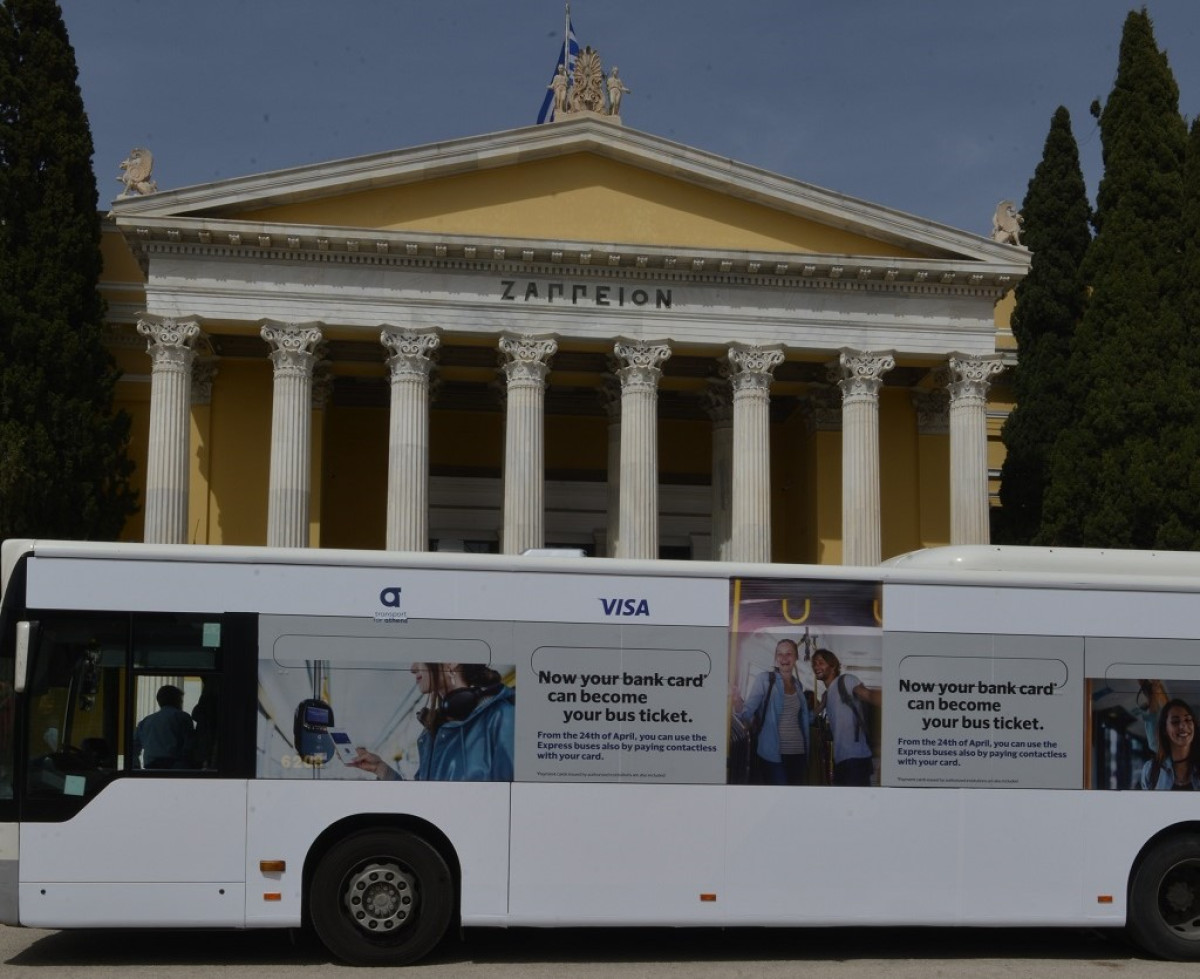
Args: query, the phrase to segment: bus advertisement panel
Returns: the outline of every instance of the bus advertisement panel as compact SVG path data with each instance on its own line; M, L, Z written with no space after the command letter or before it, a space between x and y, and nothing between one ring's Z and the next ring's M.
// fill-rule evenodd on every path
M505 621L419 617L418 612L368 617L261 615L258 776L268 778L455 781L592 781L721 784L1132 789L1175 786L1169 765L1165 767L1167 707L1187 716L1200 697L1200 645L1193 641L890 631L884 634L880 583L847 579L734 578L728 586L728 625L679 623L675 613L661 614L654 581L641 581L632 599L598 598L586 605L608 621ZM571 588L558 584L569 604Z
M797 579L737 579L719 584L730 625L683 623L657 613L656 581L641 582L633 598L597 598L609 622L495 621L423 618L412 605L403 616L364 619L281 615L260 617L259 776L271 778L644 782L706 784L879 785L881 650L878 585L870 582Z

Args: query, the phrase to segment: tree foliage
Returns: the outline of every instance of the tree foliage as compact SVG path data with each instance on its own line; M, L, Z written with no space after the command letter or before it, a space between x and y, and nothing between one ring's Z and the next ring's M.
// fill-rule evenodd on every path
M104 345L104 305L97 291L101 265L97 191L91 165L93 144L78 85L75 60L58 5L52 0L3 0L0 4L0 536L47 536L71 538L115 538L135 505L128 478L132 468L126 454L129 418L112 410L117 370Z
M1184 162L1188 131L1178 109L1178 89L1164 53L1157 48L1149 15L1143 10L1130 13L1124 27L1115 84L1099 117L1104 167L1094 220L1096 234L1082 268L1091 293L1072 345L1066 385L1076 415L1056 440L1038 543L1103 547L1190 548L1200 543L1200 500L1189 488L1192 466L1187 454L1198 424L1195 378L1179 308L1182 284Z
M1053 444L1059 432L1069 424L1075 409L1062 380L1067 374L1072 336L1083 314L1087 294L1081 269L1091 238L1089 204L1068 110L1060 106L1053 117L1041 160L1030 181L1022 208L1025 242L1033 253L1029 275L1018 285L1011 327L1018 343L1019 361L1014 380L1016 405L1002 429L1007 452L1002 472L1000 519L995 531L998 541L1028 545L1040 528Z

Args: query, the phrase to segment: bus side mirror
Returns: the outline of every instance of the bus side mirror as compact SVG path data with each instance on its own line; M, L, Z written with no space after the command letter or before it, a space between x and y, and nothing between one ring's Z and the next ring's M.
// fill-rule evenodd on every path
M27 677L30 645L35 641L38 623L34 621L19 621L16 625L16 636L14 674L14 688L17 693L25 692L27 684Z

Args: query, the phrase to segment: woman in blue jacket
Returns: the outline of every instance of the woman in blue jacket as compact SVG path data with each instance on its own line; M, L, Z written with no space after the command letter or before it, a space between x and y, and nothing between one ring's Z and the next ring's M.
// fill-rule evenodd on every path
M514 774L515 699L513 690L502 683L499 674L482 664L433 663L415 663L411 669L421 693L426 695L427 702L417 716L424 729L419 736L417 780L438 781L512 781ZM397 780L402 777L377 755L361 747L351 766L374 773L380 780Z
M743 699L735 684L732 693L734 711L742 722L753 726L758 718L757 756L765 783L779 785L801 785L807 780L808 758L811 711L805 691L796 674L796 665L799 657L797 644L788 638L776 643L774 670L761 672L755 679L748 697Z

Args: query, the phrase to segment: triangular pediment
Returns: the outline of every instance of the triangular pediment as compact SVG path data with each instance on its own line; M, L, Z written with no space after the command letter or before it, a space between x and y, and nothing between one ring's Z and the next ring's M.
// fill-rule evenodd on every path
M413 183L246 211L227 212L218 216L275 224L292 224L465 235L613 242L633 245L915 257L910 250L642 168L584 152Z
M531 240L589 242L680 249L1013 262L1015 248L595 119L583 119L229 180L115 202L113 213L120 225L140 218L253 223L283 233L288 226Z

